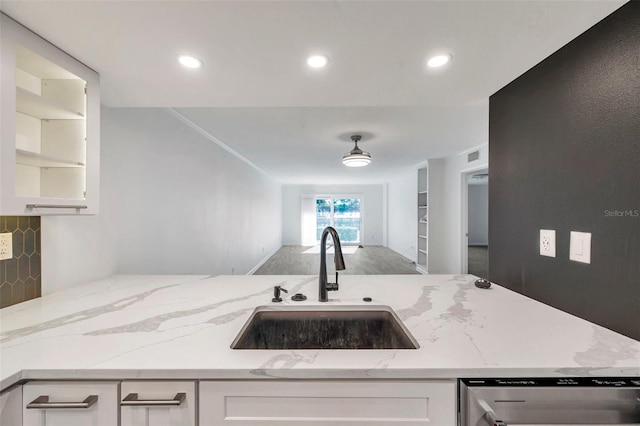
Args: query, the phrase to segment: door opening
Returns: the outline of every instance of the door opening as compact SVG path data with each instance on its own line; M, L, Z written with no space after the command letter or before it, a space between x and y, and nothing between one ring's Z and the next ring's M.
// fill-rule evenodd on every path
M488 251L488 199L489 177L487 168L476 170L463 173L463 198L462 202L463 216L462 272L474 275L488 280L488 270L489 266Z

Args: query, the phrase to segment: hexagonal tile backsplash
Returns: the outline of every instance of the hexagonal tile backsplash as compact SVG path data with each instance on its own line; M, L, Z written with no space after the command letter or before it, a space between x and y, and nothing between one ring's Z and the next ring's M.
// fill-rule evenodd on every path
M0 233L11 232L13 237L13 258L0 261L0 309L8 306L41 296L41 258L40 233L41 218L32 216L0 216Z

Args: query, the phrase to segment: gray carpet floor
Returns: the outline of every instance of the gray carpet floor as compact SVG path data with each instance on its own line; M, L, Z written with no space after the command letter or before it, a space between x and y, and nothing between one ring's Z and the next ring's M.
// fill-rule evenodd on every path
M385 247L379 246L367 246L360 248L353 254L343 254L346 268L341 274L362 275L418 274L412 261ZM310 247L294 246L284 246L265 263L253 274L258 275L317 275L319 271L320 259L320 254L308 254L302 253ZM327 256L328 274L330 278L335 270L333 262L333 253Z
M481 278L488 279L488 268L489 264L488 253L488 246L468 246L468 273L477 276Z

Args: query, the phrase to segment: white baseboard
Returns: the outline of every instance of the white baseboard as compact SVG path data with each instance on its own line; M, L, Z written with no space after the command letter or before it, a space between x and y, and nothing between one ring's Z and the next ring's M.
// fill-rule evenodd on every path
M247 275L252 275L271 257L281 248L284 246L280 246L280 247L276 249L269 254L265 257L255 266L250 271L245 274Z
M429 274L427 270L426 270L421 266L416 266L416 271L420 273L420 274L427 275Z

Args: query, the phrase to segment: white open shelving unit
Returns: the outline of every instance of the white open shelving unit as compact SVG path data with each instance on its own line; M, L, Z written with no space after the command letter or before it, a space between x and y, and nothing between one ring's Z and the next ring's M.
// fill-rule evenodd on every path
M443 181L444 159L430 159L417 168L417 230L416 271L425 274L432 274L443 273L443 220Z
M9 18L2 14L2 89L8 96L2 98L2 137L0 157L3 173L0 202L0 215L80 214L97 212L99 183L99 76L95 72Z
M18 44L17 49L16 75L16 195L26 197L44 197L78 199L85 199L86 183L85 165L86 161L86 81L67 71L37 54Z
M425 274L428 273L428 250L429 231L428 229L429 215L428 176L428 168L426 167L418 169L418 183L417 206L417 227L418 231L416 263L416 269L420 272Z

